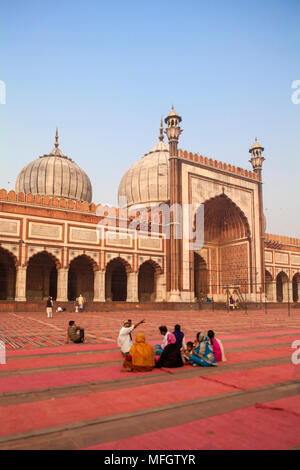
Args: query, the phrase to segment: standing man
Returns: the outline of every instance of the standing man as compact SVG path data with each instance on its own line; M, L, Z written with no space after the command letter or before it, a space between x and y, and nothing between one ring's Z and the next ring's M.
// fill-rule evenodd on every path
M141 324L145 322L145 320L143 320L136 324L132 326L132 322L131 320L128 320L124 321L123 326L120 331L119 334L117 342L119 347L120 347L123 358L127 356L133 344L131 333L133 330Z
M84 304L85 300L83 296L82 295L81 293L78 299L79 307L80 312L82 312L84 308Z
M48 318L52 318L53 314L52 316L52 312L53 304L52 297L49 296L47 300L46 307L47 316Z

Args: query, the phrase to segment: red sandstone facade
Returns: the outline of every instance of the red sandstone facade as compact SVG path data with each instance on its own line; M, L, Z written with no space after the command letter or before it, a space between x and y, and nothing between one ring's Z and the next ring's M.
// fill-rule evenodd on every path
M241 301L298 302L300 294L300 240L264 233L264 218L262 210L262 148L256 141L250 150L254 172L178 149L181 119L173 108L166 119L169 151L160 136L161 143L143 158L143 169L134 169L139 176L161 152L168 152L169 170L167 179L169 199L160 201L168 205L178 204L182 208L191 207L190 224L182 225L182 238L175 238L176 222L173 211L169 223L170 238L163 232L166 224L160 212L156 221L152 220L151 203L147 208L147 218L141 220L136 230L128 230L134 218L132 208L117 209L67 197L61 194L76 195L78 187L72 179L74 174L71 160L64 156L58 148L58 135L54 150L46 156L51 165L59 165L62 190L51 173L56 194L45 194L0 190L0 299L19 302L43 300L50 295L59 302L73 301L81 293L88 301L101 302L121 301L132 302L194 302L208 297L216 302L225 302L231 294L238 296ZM18 188L39 188L39 173L46 159L31 163L29 176L25 167L18 181ZM194 228L200 205L204 206L204 244L192 250L189 244L193 238L189 230L190 225ZM83 173L81 180L80 194L92 194L87 175ZM151 167L143 181L149 185L149 194L157 173ZM135 198L140 192L131 186L130 190ZM68 180L64 179L64 165L68 172ZM149 233L155 222L157 226L155 232ZM127 189L126 180L122 190Z

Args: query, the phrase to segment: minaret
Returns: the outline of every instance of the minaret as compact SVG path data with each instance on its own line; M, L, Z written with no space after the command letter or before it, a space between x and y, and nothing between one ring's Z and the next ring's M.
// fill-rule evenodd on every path
M253 170L253 171L259 175L259 179L261 180L262 165L265 159L261 153L265 150L264 149L259 143L257 140L257 136L254 143L250 149L249 148L249 152L251 155L251 159L248 161L252 164Z
M170 293L169 301L180 301L182 269L182 224L180 207L182 203L181 162L178 156L178 143L179 137L182 131L179 125L182 120L172 105L172 108L165 120L167 127L165 131L169 142L169 173L170 205L171 209L170 220L169 261L169 278L167 284L167 289Z
M265 159L262 154L265 149L261 146L256 137L254 143L250 149L248 150L251 155L251 159L249 160L252 165L254 173L258 175L259 180L258 187L259 213L260 235L261 264L261 273L260 278L261 290L260 288L261 296L265 293L265 265L264 242L264 229L265 231L264 222L263 203L262 180L262 166Z

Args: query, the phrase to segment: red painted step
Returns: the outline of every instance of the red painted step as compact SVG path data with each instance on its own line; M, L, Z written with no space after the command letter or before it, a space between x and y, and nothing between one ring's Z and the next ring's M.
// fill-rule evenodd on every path
M118 441L108 442L87 448L98 450L170 450L253 450L287 450L300 445L300 395L267 403L265 403L263 408L254 406L241 409L181 425L162 429L158 431L127 438Z

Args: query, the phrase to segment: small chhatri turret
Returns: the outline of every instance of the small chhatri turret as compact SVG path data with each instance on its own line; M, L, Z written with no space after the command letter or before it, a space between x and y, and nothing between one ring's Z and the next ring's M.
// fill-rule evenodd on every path
M180 135L182 131L179 125L182 120L182 119L174 109L174 107L172 104L172 108L168 115L165 119L165 123L167 124L167 128L165 131L166 134L170 143L174 142L178 143L178 140Z
M265 149L261 146L256 137L254 143L250 149L249 150L250 155L251 153L251 158L249 161L252 165L254 172L258 174L261 178L262 164L265 159L262 154L263 150Z
M172 104L172 108L168 115L165 119L165 123L167 124L167 128L165 131L169 141L170 151L170 157L172 157L177 156L178 152L178 143L179 137L182 131L182 130L179 125L182 120L182 119L174 109L174 107Z

